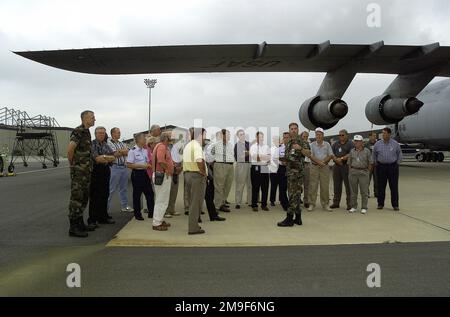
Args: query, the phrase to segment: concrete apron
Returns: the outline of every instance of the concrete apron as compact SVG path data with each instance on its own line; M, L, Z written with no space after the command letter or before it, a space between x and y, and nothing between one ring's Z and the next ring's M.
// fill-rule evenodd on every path
M277 202L277 207L271 207L269 212L260 211L255 213L245 204L241 210L235 210L232 203L232 213L221 213L227 220L223 222L210 222L207 215L203 215L202 228L206 230L206 235L188 236L187 231L188 220L182 204L183 184L180 184L176 208L183 215L165 220L173 225L167 232L153 231L150 218L140 222L133 219L109 242L107 246L154 247L232 247L265 246L322 245L367 244L413 242L450 241L450 197L446 194L450 192L450 164L442 163L438 165L431 163L407 163L400 168L400 212L394 212L390 204L389 190L387 190L385 209L381 211L376 210L377 203L375 198L369 198L369 211L365 216L358 212L350 215L345 209L345 192L342 196L341 208L329 213L318 207L312 212L303 211L303 225L289 228L279 228L275 224L284 218L285 214ZM232 188L229 201L234 201L234 188Z

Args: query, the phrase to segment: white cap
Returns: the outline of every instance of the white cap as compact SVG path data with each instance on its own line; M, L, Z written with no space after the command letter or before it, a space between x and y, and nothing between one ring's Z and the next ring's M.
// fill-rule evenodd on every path
M355 135L353 139L355 141L363 141L363 137L360 135Z
M319 127L315 129L316 134L318 132L320 132L324 134L324 130L321 128Z

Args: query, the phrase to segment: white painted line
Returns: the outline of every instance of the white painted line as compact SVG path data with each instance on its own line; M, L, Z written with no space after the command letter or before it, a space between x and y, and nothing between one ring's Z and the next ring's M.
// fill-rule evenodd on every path
M33 173L48 172L54 170L60 169L69 168L69 166L63 166L65 167L60 167L45 169L29 171L21 172L16 173L16 175L32 174Z

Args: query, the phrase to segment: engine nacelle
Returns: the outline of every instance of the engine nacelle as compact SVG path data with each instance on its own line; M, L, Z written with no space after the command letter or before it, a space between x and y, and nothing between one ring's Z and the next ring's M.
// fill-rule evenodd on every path
M394 124L400 122L405 117L417 113L423 105L423 102L414 97L404 98L391 98L390 95L383 95L372 98L366 105L365 111L367 119L372 123L376 125Z
M338 123L340 119L344 118L348 111L348 107L346 103L340 99L326 100L321 100L319 96L315 96L303 102L299 111L299 117L302 125L308 129L313 130L318 127L325 129L329 129L333 127Z

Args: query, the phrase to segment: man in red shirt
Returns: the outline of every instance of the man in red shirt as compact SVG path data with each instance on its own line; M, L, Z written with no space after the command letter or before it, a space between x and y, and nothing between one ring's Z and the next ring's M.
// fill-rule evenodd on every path
M169 148L170 138L170 134L164 133L161 136L161 142L157 144L153 150L153 158L152 162L153 168L153 181L155 189L155 203L153 219L153 229L159 231L166 231L170 224L165 222L163 219L169 203L171 183L172 183L172 178L174 171L174 165ZM163 178L162 183L158 185L158 177Z

